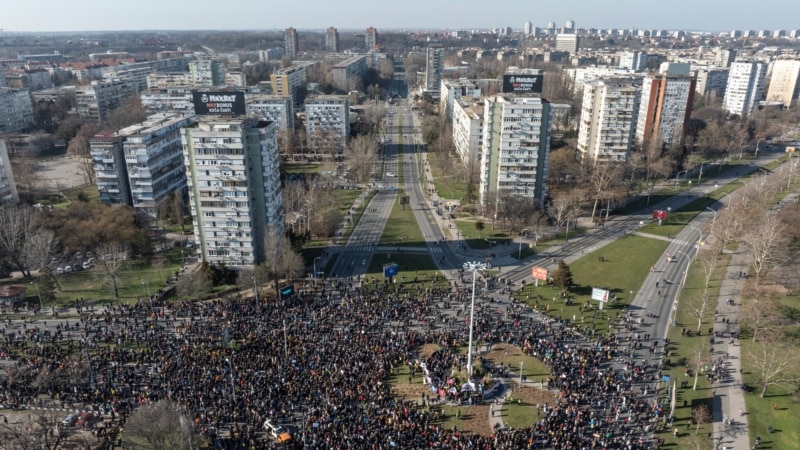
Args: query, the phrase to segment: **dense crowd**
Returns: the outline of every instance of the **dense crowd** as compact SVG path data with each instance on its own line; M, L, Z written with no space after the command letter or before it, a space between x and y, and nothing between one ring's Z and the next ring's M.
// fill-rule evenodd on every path
M342 281L329 282L326 291L302 292L292 298L265 303L243 298L205 302L184 302L168 305L107 305L97 310L85 309L79 321L58 320L50 324L4 322L2 355L17 362L3 378L2 402L11 406L33 405L47 394L64 406L90 405L122 419L139 404L169 399L183 405L201 434L230 448L268 448L277 445L261 426L265 419L292 424L296 441L311 449L514 449L537 448L580 449L639 449L653 446L646 439L654 418L662 413L662 405L642 400L640 396L653 384L659 369L636 362L630 350L640 344L614 335L587 335L547 316L535 315L521 301L483 298L476 309L475 338L485 347L500 343L515 345L552 367L552 375L544 382L559 393L557 400L541 407L540 419L524 429L498 429L488 437L443 427L438 409L431 407L436 394L407 402L391 394L389 376L401 366L423 365L435 393L466 366L466 356L456 350L468 339L468 291L459 285L448 289L418 287L402 293L386 293ZM441 349L422 359L418 352L423 344L438 343ZM439 401L458 401L465 398L460 391ZM615 371L610 364L612 358L625 368Z

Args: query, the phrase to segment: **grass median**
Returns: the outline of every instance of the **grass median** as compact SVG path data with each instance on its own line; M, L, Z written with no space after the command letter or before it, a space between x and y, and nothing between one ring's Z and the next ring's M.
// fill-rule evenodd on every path
M418 225L413 210L414 206L410 205L401 205L400 202L405 195L404 191L400 191L395 200L384 230L378 245L407 246L425 246L426 244Z

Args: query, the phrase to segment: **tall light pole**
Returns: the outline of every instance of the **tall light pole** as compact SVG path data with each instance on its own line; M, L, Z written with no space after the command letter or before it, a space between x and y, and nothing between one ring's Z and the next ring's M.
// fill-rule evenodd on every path
M764 185L767 177L768 173L767 171L761 168L759 168L760 171L763 172L764 176L761 183L762 187Z
M759 144L760 142L765 140L765 138L758 139L755 149L754 155L756 158L759 150Z
M702 178L704 165L704 162L701 162L701 165L698 176L698 180L699 182Z
M225 360L228 364L230 371L230 380L232 391L232 397L235 403L236 402L235 383L234 377L234 373L231 361L229 358L225 358Z
M679 172L678 171L675 182L674 190L676 190L679 182L680 180L680 175L682 174L686 175L688 171L684 170Z
M142 286L145 286L145 283L146 283L148 295L149 306L152 311L152 298L149 283L149 279L145 282L145 280L143 279L141 280Z
M469 334L467 367L468 383L474 388L471 381L472 375L472 358L474 318L474 312L476 293L476 287L477 273L482 270L485 270L487 266L485 263L477 262L466 262L463 266L464 269L473 272L471 306L470 313Z
M317 276L316 261L322 258L318 256L319 257L315 257L313 261L313 266L314 274L313 279L316 280Z
M717 214L716 210L712 209L709 207L705 207L705 209L712 212L713 214L712 225L712 229L715 222L717 215Z
M259 303L259 295L257 283L257 274L256 276L257 266L254 270L253 280L254 286L254 293L256 305L260 304Z

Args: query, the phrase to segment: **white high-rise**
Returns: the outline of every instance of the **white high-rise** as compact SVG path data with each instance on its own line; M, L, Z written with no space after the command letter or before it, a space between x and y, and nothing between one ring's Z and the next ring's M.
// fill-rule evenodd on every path
M440 89L444 66L444 47L440 44L431 44L427 46L426 55L426 59L425 80L424 93L428 93L434 100L438 100L440 95Z
M592 81L584 84L584 91L578 140L578 149L582 159L589 159L595 162L626 161L632 148L637 119L637 114L640 96L640 91L632 79L605 79Z
M537 97L516 97L508 95L498 95L485 98L483 129L483 140L481 148L480 186L479 190L480 202L486 208L496 208L503 193L531 199L532 202L543 203L546 197L546 184L552 120L552 112L549 102Z
M766 70L766 65L761 62L752 62L738 61L731 64L729 77L723 102L723 109L727 110L730 114L736 114L742 116L750 114L762 99Z
M785 108L790 108L800 95L800 60L776 60L773 64L769 88L767 95L766 100L772 102L782 102Z
M223 263L229 266L248 266L264 262L266 257L266 237L271 229L283 234L283 203L278 166L277 129L275 123L237 117L207 116L182 130L182 146L189 191L189 200L199 258L210 263Z
M15 203L19 201L18 195L11 168L4 139L0 139L0 205L11 203Z

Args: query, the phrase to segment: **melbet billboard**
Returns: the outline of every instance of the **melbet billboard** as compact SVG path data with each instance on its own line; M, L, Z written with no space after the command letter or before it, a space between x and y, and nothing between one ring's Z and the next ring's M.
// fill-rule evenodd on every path
M543 88L543 74L539 73L540 74L520 75L503 75L503 93L541 93Z
M195 92L193 94L193 102L196 115L246 115L245 97L244 92Z

